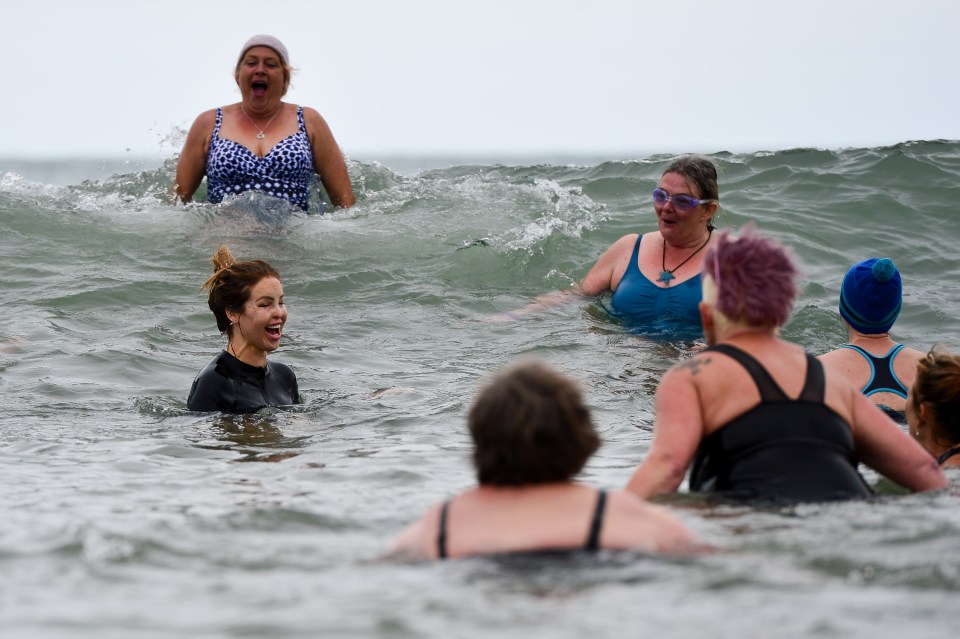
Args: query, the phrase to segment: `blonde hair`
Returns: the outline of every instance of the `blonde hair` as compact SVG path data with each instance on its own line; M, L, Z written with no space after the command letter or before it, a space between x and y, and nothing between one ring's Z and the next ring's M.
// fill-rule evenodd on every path
M934 430L935 440L947 441L953 444L960 443L960 357L951 353L943 345L937 344L918 363L916 376L912 390L912 399L915 410L919 410L921 403L927 407Z

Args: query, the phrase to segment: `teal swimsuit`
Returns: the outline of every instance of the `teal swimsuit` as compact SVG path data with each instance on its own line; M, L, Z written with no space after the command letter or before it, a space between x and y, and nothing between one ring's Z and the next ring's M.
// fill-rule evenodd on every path
M633 324L638 324L667 330L681 328L692 329L699 333L701 326L699 303L702 298L702 281L700 273L684 282L667 287L658 286L643 275L638 268L638 256L642 234L636 242L627 268L610 301L612 314Z

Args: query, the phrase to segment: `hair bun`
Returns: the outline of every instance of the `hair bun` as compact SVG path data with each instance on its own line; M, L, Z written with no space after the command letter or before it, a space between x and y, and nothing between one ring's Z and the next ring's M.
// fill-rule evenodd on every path
M214 267L214 272L218 273L225 269L234 265L236 261L229 248L225 244L221 244L212 257L211 261Z

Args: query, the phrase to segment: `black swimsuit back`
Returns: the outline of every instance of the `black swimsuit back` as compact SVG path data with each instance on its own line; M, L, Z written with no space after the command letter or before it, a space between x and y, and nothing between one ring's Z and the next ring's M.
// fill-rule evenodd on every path
M873 493L858 471L851 428L844 420L824 403L825 380L821 363L807 353L807 372L804 387L798 399L790 399L756 359L738 348L724 344L706 349L730 356L746 369L756 384L761 396L760 403L705 438L696 452L689 482L691 490L721 494L728 498L782 502L828 501L866 497Z

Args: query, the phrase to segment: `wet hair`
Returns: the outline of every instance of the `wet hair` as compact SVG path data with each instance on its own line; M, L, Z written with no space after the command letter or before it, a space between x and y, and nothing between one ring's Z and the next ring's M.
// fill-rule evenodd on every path
M680 175L697 186L699 193L699 199L719 199L718 175L716 167L709 159L696 155L687 155L676 159L662 172L661 177L671 173Z
M480 392L469 414L468 425L474 444L473 459L480 485L515 486L572 480L599 446L600 441L576 383L542 363L524 362L505 369L492 378Z
M791 250L774 239L758 234L750 223L741 232L739 237L734 237L730 231L719 232L717 243L706 252L703 262L703 273L711 277L716 287L717 298L714 308L732 322L743 323L753 327L782 326L789 318L798 295L799 268Z
M671 173L680 175L689 183L695 184L699 193L698 199L719 200L718 172L715 165L707 158L696 155L684 155L671 162L663 172L661 177ZM712 219L707 224L711 230L715 228Z
M227 246L222 244L211 258L215 273L204 283L203 288L209 290L208 305L215 317L219 331L228 334L232 325L227 315L228 311L240 312L249 298L252 289L263 279L269 277L280 279L280 273L266 262L259 260L237 262Z
M916 411L922 403L927 406L934 428L935 439L939 441L947 441L951 444L960 443L960 356L952 354L942 345L935 345L919 363L911 397Z

